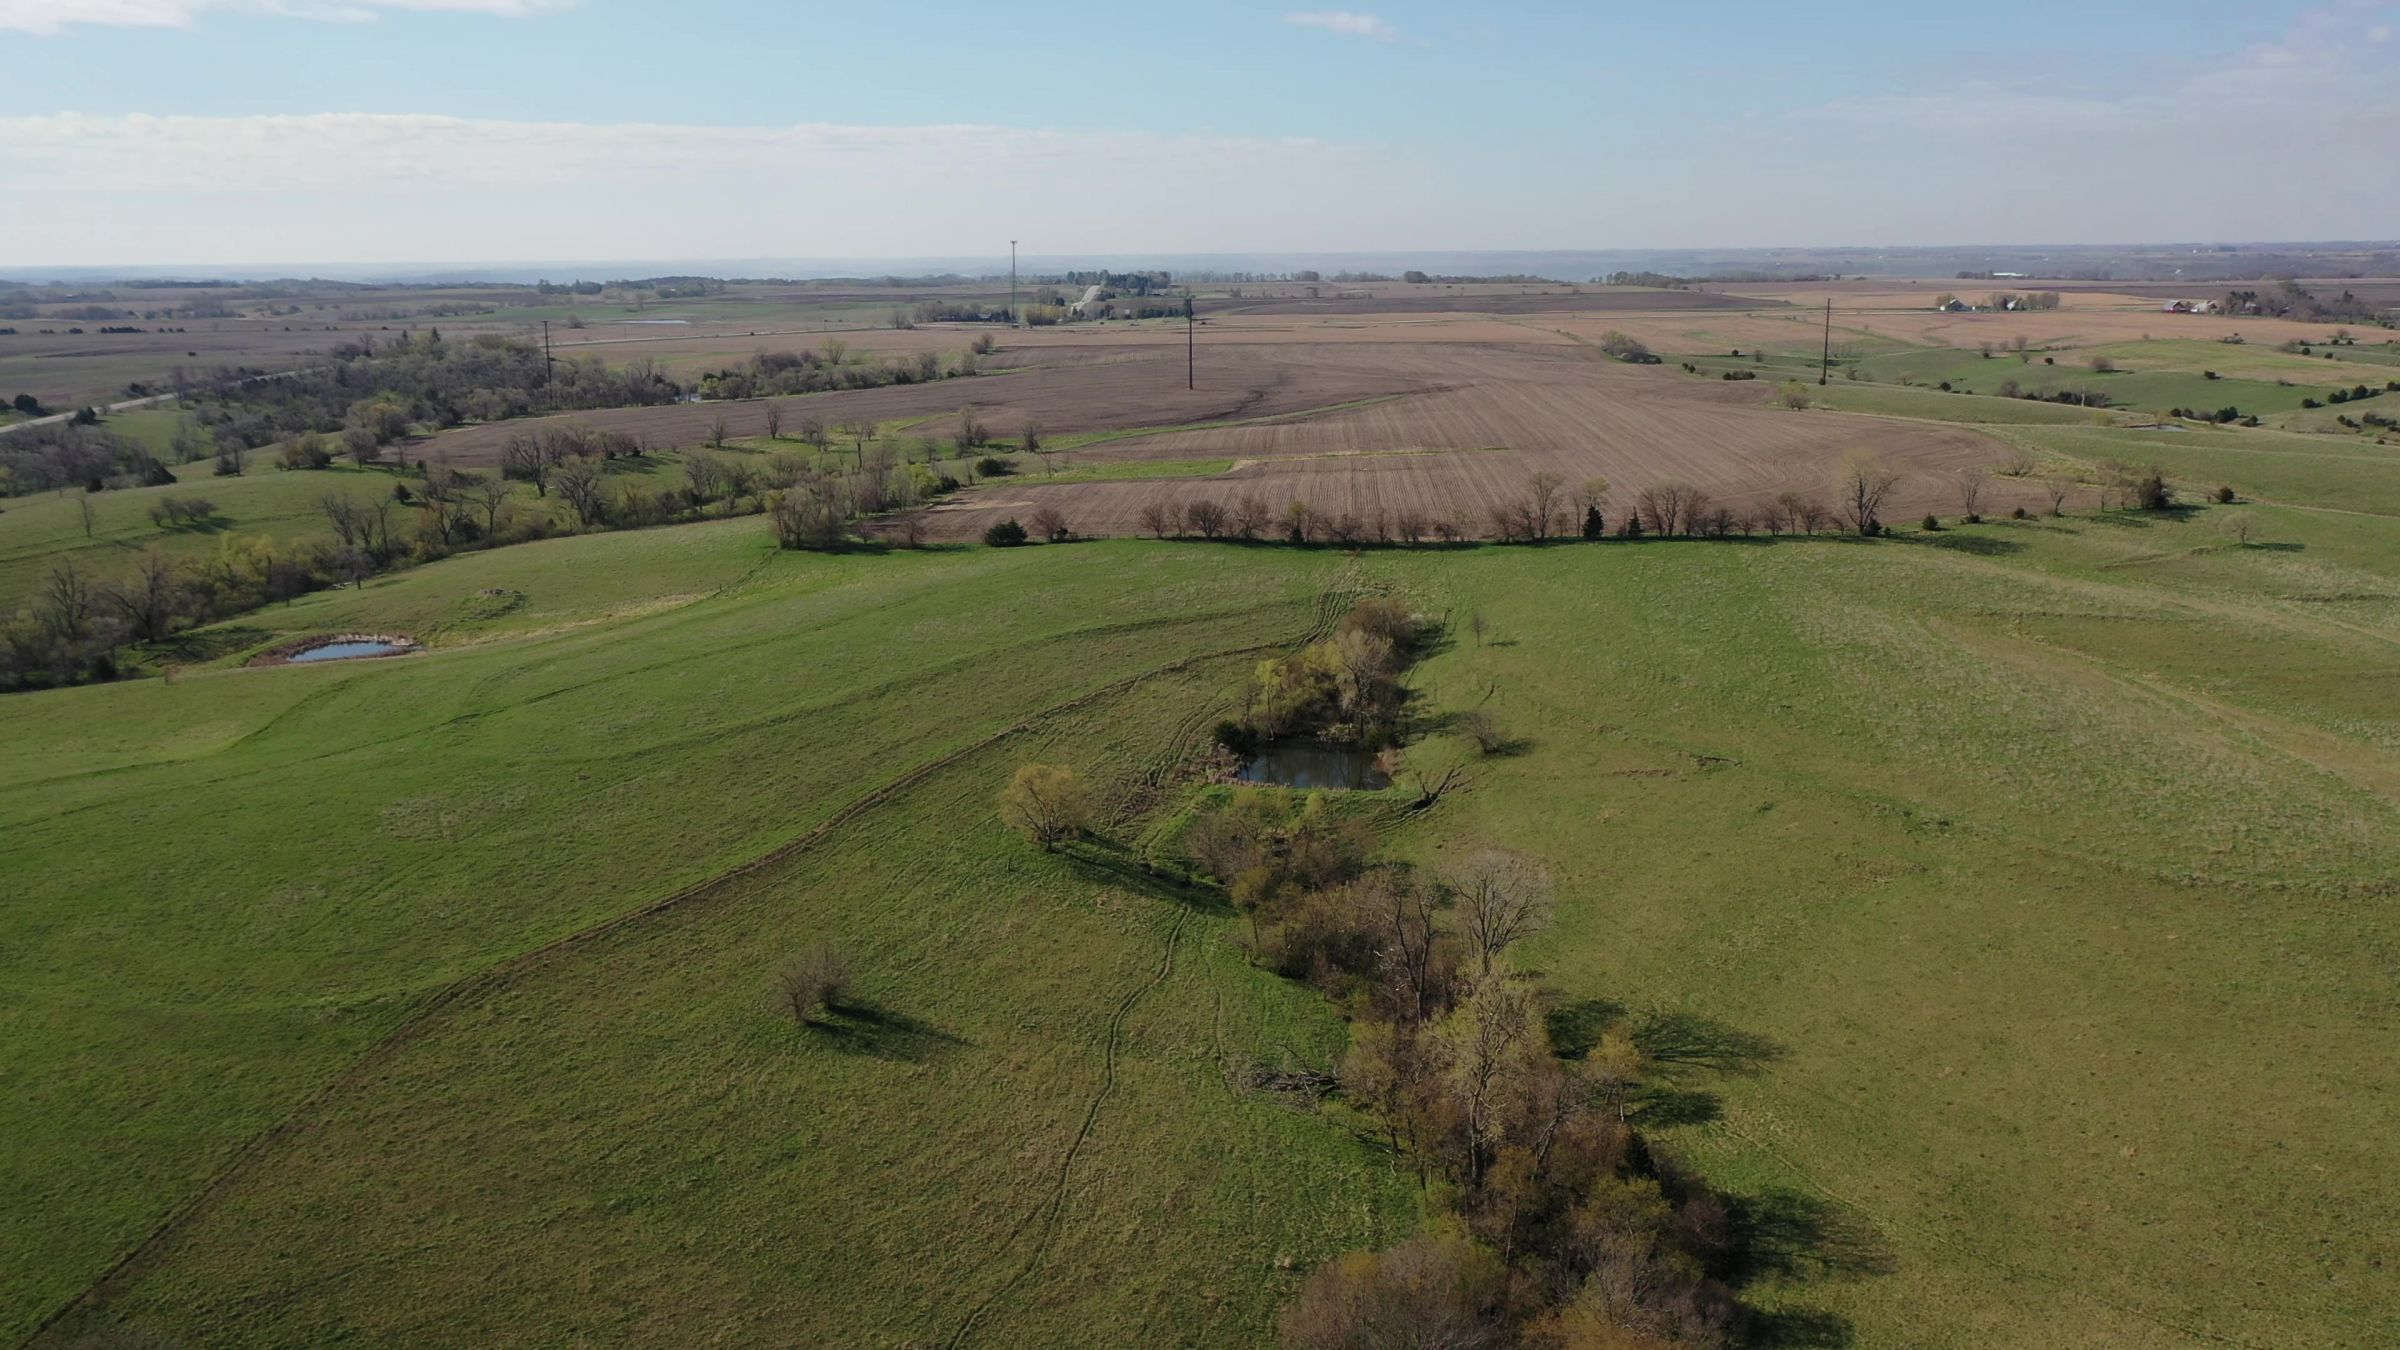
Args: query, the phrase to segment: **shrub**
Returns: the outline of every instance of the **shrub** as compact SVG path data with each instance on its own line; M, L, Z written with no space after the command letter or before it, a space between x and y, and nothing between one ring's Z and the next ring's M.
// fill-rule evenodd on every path
M2229 485L2221 485L2212 494L2213 500L2221 504L2230 504L2236 500L2235 490Z
M1014 473L1014 467L1009 461L993 456L988 455L976 460L975 471L977 475L988 478L1004 476Z
M2175 504L2172 490L2158 470L2154 468L2134 483L2133 494L2136 502L2141 509L2153 511L2169 509Z
M993 547L1014 547L1028 543L1028 534L1023 525L1012 518L989 526L983 534L983 543Z
M1932 513L1928 513L1923 517L1922 528L1927 531L1940 531L1942 527L1938 517Z
M2029 519L2030 515L2024 507L2020 506L2013 508L2011 518L2017 520L2022 520Z
M1507 1330L1508 1268L1486 1248L1455 1235L1421 1235L1385 1253L1349 1253L1314 1272L1279 1322L1280 1342L1291 1350L1353 1350L1358 1347L1404 1346L1495 1348L1513 1342Z
M797 1023L808 1023L817 1013L837 1011L850 982L848 963L839 950L829 943L819 942L810 946L783 974L780 988L781 1002Z
M1096 815L1093 799L1080 774L1068 766L1032 763L1020 766L999 798L999 813L1004 823L1047 850L1085 833Z

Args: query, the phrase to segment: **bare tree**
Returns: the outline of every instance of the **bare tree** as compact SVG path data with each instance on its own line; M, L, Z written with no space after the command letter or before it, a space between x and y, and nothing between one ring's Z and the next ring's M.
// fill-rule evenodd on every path
M88 491L78 496L77 501L82 532L87 541L94 537L97 513Z
M783 411L780 405L770 401L765 407L765 437L771 441L781 439L781 431L783 416Z
M820 942L811 945L783 974L779 983L779 1000L797 1023L809 1023L818 1013L838 1011L850 982L849 965L841 952L830 943Z
M122 616L131 635L138 641L154 641L169 635L183 601L183 592L172 564L161 551L153 548L145 553L128 580L110 592L109 597Z
M98 588L70 560L54 566L46 578L37 603L37 611L42 627L54 636L68 642L79 642L87 635L99 602Z
M720 461L714 456L695 451L684 456L683 466L687 487L696 506L714 499L719 489L723 474Z
M498 533L498 518L511 492L508 482L502 475L495 473L487 477L478 477L473 480L471 495L483 511L486 538Z
M1637 507L1648 519L1652 532L1662 536L1669 536L1688 531L1691 527L1688 512L1695 490L1683 483L1670 481L1644 488L1637 496Z
M1905 477L1905 472L1897 463L1875 451L1854 451L1844 461L1837 475L1836 488L1847 522L1861 535L1872 534L1881 527L1880 512L1891 493Z
M1213 500L1203 499L1192 503L1186 508L1185 516L1190 527L1206 539L1213 540L1218 538L1226 529L1228 512L1222 504Z
M555 470L554 480L578 527L588 529L603 522L606 514L603 471L599 461L582 456L567 462Z
M1170 530L1179 526L1182 517L1169 504L1159 501L1152 501L1144 504L1137 513L1140 526L1160 539L1164 539Z
M1541 931L1550 921L1553 913L1552 882L1548 871L1525 855L1499 850L1481 850L1444 877L1455 899L1460 935L1488 978L1496 961L1516 943Z
M1974 523L1980 520L1979 504L1989 479L1989 468L1978 465L1959 469L1952 473L1952 482L1961 506L1962 516L1966 523Z
M523 432L509 434L503 444L501 455L501 471L504 477L523 479L534 484L538 496L546 496L548 476L553 463L539 439Z
M1073 539L1073 531L1062 511L1056 505L1044 504L1035 510L1030 519L1031 531L1052 543L1064 543Z
M1563 485L1563 479L1555 473L1543 471L1532 475L1527 482L1525 506L1528 535L1535 542L1545 541L1553 531L1556 504Z
M1266 527L1270 519L1269 510L1263 499L1254 493L1246 493L1235 501L1232 513L1233 531L1244 540L1256 538Z
M725 414L720 412L713 415L709 430L708 444L713 447L722 447L726 442L729 432L729 423Z

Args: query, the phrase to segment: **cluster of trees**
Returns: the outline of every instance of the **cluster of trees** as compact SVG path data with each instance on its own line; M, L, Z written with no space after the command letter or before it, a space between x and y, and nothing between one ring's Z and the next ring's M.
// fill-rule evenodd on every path
M2260 425L2256 415L2244 415L2236 405L2227 405L2213 411L2178 406L2169 410L2169 416L2225 424L2240 423L2250 426ZM2303 399L2302 407L2307 408L2318 406L2314 400Z
M1560 475L1544 471L1530 475L1519 493L1488 506L1482 525L1501 543L1536 544L1559 538L1723 537L1758 533L1814 533L1837 524L1868 536L1882 531L1882 509L1907 474L1899 463L1875 452L1859 452L1845 458L1832 483L1832 499L1788 491L1766 504L1719 505L1705 489L1672 479L1643 487L1624 510L1612 513L1605 502L1612 486L1602 477L1570 487ZM1338 546L1452 544L1474 536L1478 522L1462 510L1443 515L1408 508L1326 514L1297 499L1276 513L1254 493L1226 502L1202 500L1179 507L1162 501L1145 504L1139 515L1142 529L1156 537L1243 541L1274 537L1296 545L1330 543Z
M348 576L347 561L327 544L278 545L261 538L228 536L210 554L179 558L152 547L124 575L106 580L90 575L70 559L53 567L30 598L12 609L0 609L0 690L24 690L117 679L123 672L121 656L130 645L161 641L187 628L337 584Z
M987 528L983 535L984 544L995 547L1016 547L1038 540L1054 543L1070 543L1076 536L1064 513L1055 505L1045 504L1032 513L1029 525L1012 517Z
M2333 389L2322 402L2314 398L2304 398L2301 406L2306 409L2314 409L2328 404L2340 404L2378 397L2385 391L2400 391L2400 381L2388 381L2381 390L2361 383L2349 389Z
M1194 822L1185 843L1196 869L1217 880L1250 923L1252 958L1287 978L1305 981L1342 1005L1351 1020L1351 1044L1331 1074L1258 1068L1255 1085L1343 1097L1421 1183L1438 1218L1430 1232L1388 1251L1352 1253L1314 1272L1280 1320L1283 1343L1306 1350L1374 1345L1645 1344L1638 1336L1695 1345L1724 1345L1741 1327L1742 1311L1729 1282L1741 1262L1737 1211L1653 1150L1638 1127L1657 1099L1646 1092L1643 1048L1624 1025L1566 1045L1553 1032L1542 990L1513 966L1511 951L1549 924L1554 890L1547 870L1527 856L1485 848L1435 872L1375 861L1373 830L1323 795L1248 788Z
M0 437L0 496L24 495L43 491L72 489L94 491L133 486L155 486L175 481L172 473L142 444L107 430L95 418L22 427Z
M1688 289L1692 284L1691 278L1646 271L1617 271L1599 279L1605 284L1613 286L1627 286L1666 289Z
M1601 337L1599 345L1606 354L1619 361L1635 364L1657 364L1660 360L1642 340L1617 330L1610 330Z
M859 466L846 472L830 472L793 462L788 482L779 483L764 503L772 532L781 549L831 551L849 547L855 540L854 523L870 517L899 512L886 538L911 548L923 545L925 521L911 509L958 486L955 481L921 464L901 462L888 446L880 444L862 452Z
M198 404L187 423L192 435L177 438L180 458L215 453L234 472L244 452L309 433L339 438L343 453L367 464L419 426L439 429L474 421L495 421L537 413L608 407L661 405L681 400L685 390L648 358L612 368L595 357L546 359L539 346L491 335L453 342L436 330L402 336L378 347L372 342L340 345L322 366L278 376L227 367L201 374L179 366L170 372L170 385L181 401Z
M1100 286L1106 291L1144 296L1172 290L1174 283L1171 273L1162 269L1134 272L1103 271L1069 271L1058 279L1065 284L1078 287Z
M837 339L825 341L822 349L756 353L745 364L702 375L696 390L702 398L730 400L933 382L946 377L975 374L976 366L971 354L960 354L946 366L939 354L932 352L852 361L846 344Z
M2339 297L2327 298L2319 296L2292 280L2286 279L2267 289L2242 289L2229 291L2219 303L2223 312L2289 318L2305 321L2349 321L2374 323L2389 327L2391 321L2376 305L2345 289Z
M976 301L942 301L928 300L917 303L909 313L910 324L938 322L974 322L1007 323L1011 314L1006 303L987 303ZM1034 303L1059 303L1054 294L1045 301L1037 299Z
M1437 626L1395 599L1379 598L1360 601L1336 626L1332 634L1289 655L1264 659L1254 667L1244 692L1241 717L1218 725L1217 741L1240 755L1263 741L1292 736L1309 736L1370 749L1396 744L1407 699L1400 677L1418 656Z

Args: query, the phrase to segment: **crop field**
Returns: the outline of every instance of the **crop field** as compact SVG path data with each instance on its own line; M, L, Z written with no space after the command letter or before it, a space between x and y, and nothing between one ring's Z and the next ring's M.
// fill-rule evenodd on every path
M1894 499L1900 512L1948 504L1947 471L2001 461L2007 447L1968 427L1912 424L1769 408L1762 387L1695 381L1669 370L1620 366L1578 346L1524 349L1384 346L1374 349L1382 370L1425 391L1315 414L1119 439L1076 455L1076 461L1233 459L1234 467L1222 477L1054 487L1033 476L979 488L933 513L938 535L963 539L1006 516L1055 504L1078 530L1105 535L1134 534L1143 507L1257 495L1276 513L1293 500L1331 514L1415 513L1437 519L1464 516L1469 535L1487 532L1489 509L1518 498L1531 474L1552 472L1571 485L1604 476L1627 502L1642 487L1665 481L1687 481L1729 505L1752 505L1786 491L1823 495L1844 455L1856 450L1885 451L1913 468L1913 488ZM2034 490L2003 485L1992 492L1998 510L2035 502ZM1307 349L1222 349L1250 359L1311 356Z
M769 406L781 408L788 432L803 418L872 423L941 419L924 430L939 437L962 409L972 407L997 436L1012 437L1030 420L1057 436L1145 427L1272 417L1427 388L1437 376L1416 365L1391 365L1373 354L1311 348L1296 353L1282 348L1212 351L1211 379L1198 391L1186 391L1183 351L1152 343L1110 351L1086 347L1041 349L1020 369L934 382L711 405L694 404L561 415L561 419L644 437L653 445L698 445L721 415L734 437L762 436ZM506 436L542 426L536 420L462 428L412 447L411 454L471 466L495 463Z

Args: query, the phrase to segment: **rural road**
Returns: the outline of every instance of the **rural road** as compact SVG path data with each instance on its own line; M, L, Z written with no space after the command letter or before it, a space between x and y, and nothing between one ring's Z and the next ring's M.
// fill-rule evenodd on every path
M149 405L172 400L178 397L174 392L169 392L119 401L99 406L98 411L104 416L137 409ZM64 422L72 418L76 409L0 425L0 435L26 428ZM266 373L246 378L236 383L251 383L304 373L302 370Z

